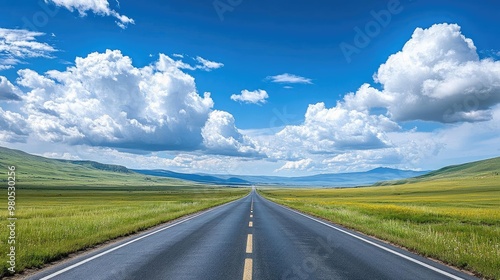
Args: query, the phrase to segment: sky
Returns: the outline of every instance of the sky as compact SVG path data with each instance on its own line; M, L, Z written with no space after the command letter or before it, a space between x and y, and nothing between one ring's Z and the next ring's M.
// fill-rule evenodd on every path
M105 0L21 0L0 2L0 145L52 158L93 160L143 169L167 169L179 172L254 175L297 176L325 173L364 171L379 167L421 170L437 169L449 165L500 156L500 43L498 14L500 3L492 0L476 3L469 1L422 0L354 1L171 0L118 1Z

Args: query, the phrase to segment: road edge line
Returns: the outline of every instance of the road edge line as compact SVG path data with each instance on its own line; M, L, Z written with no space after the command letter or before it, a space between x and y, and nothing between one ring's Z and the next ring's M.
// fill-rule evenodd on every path
M369 244L379 248L400 257L419 265L425 267L438 273L456 280L465 280L465 279L457 276L445 271L435 267L403 254L388 248L362 237L344 230L335 226L305 214L293 209L284 206L270 200L258 194L262 198L272 203L285 209L312 220L329 227L343 233Z

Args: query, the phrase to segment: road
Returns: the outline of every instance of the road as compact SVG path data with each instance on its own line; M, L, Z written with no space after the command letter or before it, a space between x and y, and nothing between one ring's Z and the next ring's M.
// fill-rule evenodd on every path
M128 239L45 270L27 279L69 279L73 280L110 279L139 279L143 280L158 279L214 279L218 280L257 279L423 279L478 279L435 262L333 224L327 223L280 206L265 199L253 191L248 196L236 201L195 215Z

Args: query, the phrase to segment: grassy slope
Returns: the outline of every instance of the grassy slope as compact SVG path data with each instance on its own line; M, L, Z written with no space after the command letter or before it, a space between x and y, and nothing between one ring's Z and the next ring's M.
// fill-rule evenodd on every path
M217 188L176 180L142 175L127 171L123 167L85 162L74 163L37 157L21 152L0 147L0 184L6 186L7 174L7 166L15 164L17 187L16 196L17 238L16 245L17 261L16 270L20 271L29 267L38 267L44 264L61 258L73 252L91 247L117 237L127 235L179 217L242 197L249 190L230 188ZM7 216L7 200L5 193L1 196L4 203L0 203L0 220L4 221L0 229L1 252L0 261L0 278L8 273L6 259L8 230L5 225Z
M260 193L274 201L361 231L406 247L427 256L433 257L458 267L466 269L488 278L500 279L500 175L500 157L490 160L446 168L418 178L412 183L397 185L351 189L293 190L262 189Z
M78 187L87 187L91 188L108 187L112 188L121 187L138 187L163 185L167 184L179 186L185 186L192 185L192 183L183 181L166 178L150 177L128 171L126 168L118 166L101 164L90 162L76 162L57 160L31 155L21 151L0 147L0 172L4 171L7 172L7 166L12 165L16 165L17 181L20 187L41 188L45 189L52 188L57 189L61 187L67 188ZM4 182L8 179L4 176L0 178L0 182Z
M444 179L451 179L455 180L461 178L481 178L494 176L498 176L500 172L500 157L495 158L463 164L448 166L432 172L413 178L392 181L382 182L375 185L388 185L410 183L422 182L426 181Z

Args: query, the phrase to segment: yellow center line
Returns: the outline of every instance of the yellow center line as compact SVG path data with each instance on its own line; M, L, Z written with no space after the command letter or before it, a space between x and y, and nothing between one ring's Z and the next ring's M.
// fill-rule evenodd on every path
M253 249L253 238L252 234L248 234L246 250L246 253L252 253Z
M243 280L252 280L253 268L253 259L250 257L245 259L243 276ZM253 252L253 236L252 234L248 234L247 238L246 253L248 254L252 254ZM251 205L250 218L253 218L253 199L252 197ZM249 228L253 228L253 221L249 221Z
M253 262L251 258L246 258L245 260L244 269L243 280L252 280L252 270Z

